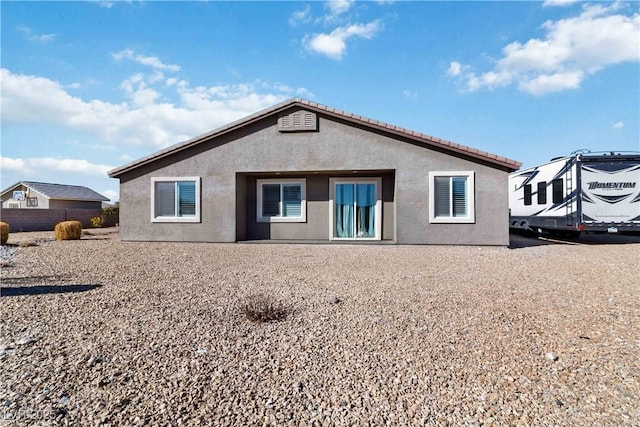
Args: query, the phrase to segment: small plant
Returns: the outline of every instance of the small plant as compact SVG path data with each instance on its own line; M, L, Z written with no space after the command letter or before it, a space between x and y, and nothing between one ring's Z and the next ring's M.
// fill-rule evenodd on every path
M250 320L257 323L262 323L283 320L292 312L292 307L280 301L278 301L262 293L257 293L248 295L241 304L240 308L244 315Z
M59 223L55 227L54 232L56 240L77 240L81 238L82 232L82 224L78 221L64 221Z
M96 228L100 228L103 227L105 220L104 215L102 216L97 216L93 217L90 219L92 227Z
M9 232L10 228L8 223L4 222L0 222L0 242L3 246L4 245L6 244L9 236Z

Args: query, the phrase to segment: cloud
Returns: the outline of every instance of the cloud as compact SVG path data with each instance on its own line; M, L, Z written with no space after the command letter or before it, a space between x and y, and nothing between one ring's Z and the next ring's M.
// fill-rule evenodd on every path
M100 192L100 193L112 201L117 200L119 197L119 192L114 190L108 189Z
M296 26L300 24L310 22L311 18L310 13L311 9L310 5L306 5L303 10L293 12L290 17L288 23L292 26Z
M612 125L612 129L618 130L623 128L624 127L624 123L622 121L618 121Z
M43 43L47 43L53 41L57 35L55 34L36 34L31 28L24 26L17 26L17 30L23 33L28 41L32 42Z
M543 4L543 7L554 7L558 6L562 7L571 5L581 0L545 0Z
M447 74L454 77L459 76L462 70L462 66L459 62L455 61L454 61L450 63L450 66L447 72Z
M117 52L111 54L113 59L119 62L124 59L127 59L138 63L144 65L152 67L155 70L164 70L172 72L178 72L182 68L178 65L169 64L165 64L158 58L154 56L146 56L136 53L130 49L124 49L124 50Z
M358 38L371 39L381 30L381 24L379 19L366 24L353 24L346 26L337 28L328 34L323 33L319 34L315 34L306 40L306 49L326 56L335 60L341 60L346 51L347 47L346 42L350 39L355 37Z
M345 13L352 7L356 0L330 0L325 3L325 6L330 12L328 16L332 18L337 17Z
M24 159L20 158L15 159L7 157L0 157L0 164L3 170L17 172L25 176L32 175L36 170L38 174L45 174L49 172L69 172L102 177L106 175L107 171L113 169L113 166L98 164L94 164L82 159L68 159L48 157L36 158L28 158Z
M478 75L471 71L471 67L455 61L450 64L447 74L461 80L468 91L504 87L516 83L521 91L537 95L579 88L584 79L605 67L624 62L640 62L640 14L636 13L630 16L614 13L621 7L617 2L608 6L586 4L578 16L556 21L548 21L541 25L546 34L542 39L529 39L526 43L512 42L502 49L503 57L496 62L494 69Z
M410 99L417 99L418 97L418 93L414 91L408 90L410 89L404 89L402 93L405 98Z
M86 133L108 145L148 147L155 149L162 148L190 138L248 115L291 97L310 92L304 88L297 88L260 81L240 84L192 87L187 81L179 79L169 86L164 81L151 83L151 78L143 73L135 74L122 81L121 86L125 100L121 102L108 102L96 99L86 100L68 93L66 88L58 82L43 77L13 73L7 69L0 69L2 122L29 125L51 124L67 129ZM177 98L179 102L173 103L162 101L166 98Z

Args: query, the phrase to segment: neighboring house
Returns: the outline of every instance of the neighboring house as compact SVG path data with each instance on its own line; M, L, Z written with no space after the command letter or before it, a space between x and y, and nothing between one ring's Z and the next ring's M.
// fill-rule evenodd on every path
M519 162L298 98L289 100L230 124L110 171L109 176L120 179L120 235L123 240L227 242L270 239L275 240L353 242L385 241L402 244L456 244L509 245L507 175L521 166Z
M67 185L26 181L21 181L7 188L0 193L0 197L2 202L2 208L41 209L100 209L103 202L110 200L95 191L83 186Z

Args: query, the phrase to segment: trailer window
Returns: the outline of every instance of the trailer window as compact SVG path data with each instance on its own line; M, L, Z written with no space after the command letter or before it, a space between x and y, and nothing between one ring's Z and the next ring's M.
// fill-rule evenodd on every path
M563 199L563 180L561 177L560 179L556 179L552 181L552 200L554 204L557 203L561 203Z
M531 205L532 203L532 188L531 184L528 184L524 186L524 205Z
M547 185L546 181L542 181L537 184L537 203L540 204L546 204L547 202Z

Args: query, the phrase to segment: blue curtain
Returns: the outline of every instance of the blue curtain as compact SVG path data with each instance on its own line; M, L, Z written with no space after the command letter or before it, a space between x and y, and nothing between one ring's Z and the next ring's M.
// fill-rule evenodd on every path
M375 184L337 184L335 190L335 213L336 237L345 238L371 238L375 237L375 220L376 188Z
M336 224L336 236L343 238L353 238L353 223L354 219L353 215L354 201L354 188L353 184L337 184L335 192Z
M357 210L357 237L375 237L375 216L376 190L374 184L357 184L356 187L357 198L356 202Z

